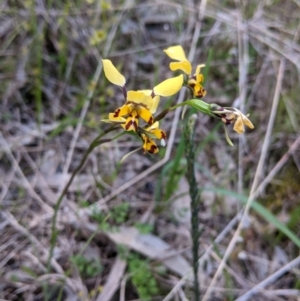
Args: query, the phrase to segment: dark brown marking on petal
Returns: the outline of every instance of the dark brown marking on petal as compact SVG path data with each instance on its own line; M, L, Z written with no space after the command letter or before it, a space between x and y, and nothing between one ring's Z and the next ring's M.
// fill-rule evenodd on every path
M201 98L206 95L206 92L204 88L202 86L197 93L197 95L196 96L200 98Z
M153 98L156 96L153 90L152 89L151 96Z
M161 131L161 139L167 140L166 139L167 137L165 132L163 131Z
M234 119L229 119L225 117L222 117L221 119L224 124L227 125L232 124L234 121Z
M119 108L116 110L115 111L113 116L115 117L118 117L120 112L120 108Z
M151 125L153 124L154 120L153 116L151 116L148 121L148 124Z
M126 104L130 104L131 106L135 108L139 106L143 107L147 109L147 106L145 104L133 102L131 101L126 101Z
M135 120L131 120L125 124L125 129L128 130L132 125L134 128L136 132L138 127L136 121Z
M158 148L156 145L151 145L151 147L149 151L149 153L154 154L155 152Z
M195 84L193 83L189 83L189 86L192 88L196 87L195 86Z

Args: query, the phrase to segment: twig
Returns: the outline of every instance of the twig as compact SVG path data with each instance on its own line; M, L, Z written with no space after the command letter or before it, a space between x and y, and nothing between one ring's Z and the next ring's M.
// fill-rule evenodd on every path
M45 203L42 199L34 190L24 174L13 154L9 146L3 136L1 130L0 133L0 138L4 147L4 150L12 163L14 171L15 170L16 170L22 179L25 187L28 191L29 193L39 204L46 212L53 212L53 210L49 205Z
M239 10L237 20L238 45L239 55L239 89L238 106L242 112L244 111L247 91L247 85L249 62L249 45L248 28L246 24L242 22L242 12ZM243 163L245 139L244 134L239 136L238 161L238 193L241 194L243 193L243 176L244 172L243 167ZM236 0L238 5L239 0ZM238 204L238 209L240 209L239 206Z
M300 264L300 256L299 256L287 264L271 275L257 285L255 286L246 293L235 300L238 301L247 301L252 295L266 287L267 285L271 284L287 272Z

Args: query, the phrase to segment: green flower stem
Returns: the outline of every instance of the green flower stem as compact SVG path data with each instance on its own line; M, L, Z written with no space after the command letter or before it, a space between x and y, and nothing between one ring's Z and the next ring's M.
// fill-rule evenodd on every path
M99 140L108 133L113 131L119 128L118 126L114 125L113 125L102 133L97 136L91 143L89 147L82 158L80 163L76 169L74 171L68 182L61 193L54 207L54 214L52 219L50 244L51 244L49 255L47 262L47 270L48 274L50 272L51 262L53 255L54 248L56 244L57 238L57 231L56 227L58 212L64 197L66 194L75 177L75 176L81 169L84 165L89 155L93 150L96 147L111 140L112 139L107 139Z
M184 133L185 145L185 154L187 161L187 169L186 176L189 183L189 192L191 199L191 231L192 245L193 263L194 281L194 285L195 301L200 301L200 284L198 278L198 269L199 247L199 242L200 234L199 225L200 221L198 216L200 207L200 202L199 191L198 186L196 181L194 163L195 159L194 138L194 131L196 116L194 113L189 119L185 127Z
M164 118L169 112L174 110L179 107L184 106L190 106L203 113L210 116L215 117L217 117L212 113L211 109L211 105L199 99L192 99L185 101L178 104L174 106L170 107L166 109L160 113L155 117L154 121L158 121Z
M211 112L211 108L210 104L209 104L205 102L200 99L190 99L186 101L185 101L174 106L169 109L173 110L176 109L178 107L188 105L205 114L212 116L214 116L215 115Z

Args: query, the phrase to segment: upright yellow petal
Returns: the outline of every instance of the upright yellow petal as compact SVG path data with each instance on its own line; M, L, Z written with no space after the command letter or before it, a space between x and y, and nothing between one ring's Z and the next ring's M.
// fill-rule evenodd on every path
M151 96L152 90L148 89L144 89L146 90L138 90L138 92L141 92L148 96Z
M196 75L200 74L202 66L203 67L205 67L205 64L199 64L201 65L197 65L196 69L195 74Z
M110 60L106 59L101 61L103 62L103 67L106 78L112 83L119 86L123 87L125 85L126 81L125 77L117 70Z
M171 78L166 80L161 83L153 88L154 94L166 97L176 94L181 88L183 84L183 76L182 74L178 76L173 78Z
M128 101L137 102L141 101L145 98L147 98L147 95L141 91L135 91L131 90L127 92L127 99Z
M156 112L158 105L160 101L160 97L161 96L157 95L152 99L152 105L150 109L149 109L152 114L154 114Z
M164 50L165 53L172 59L180 61L187 61L184 50L183 50L182 46L178 45L174 46L172 46Z
M129 101L136 104L141 104L147 108L149 111L152 107L153 105L153 100L149 92L149 95L146 95L143 90L139 91L132 91L132 90L127 92L127 101Z
M151 107L148 108L151 113L154 114L156 111L160 100L160 96L156 95L158 96L152 97L154 98L150 97L152 98ZM143 92L145 95L150 96L151 96L152 92L152 90L140 90L137 92Z
M192 70L192 67L190 62L186 60L186 61L175 62L171 62L169 66L172 71L181 70L187 74L188 75L190 75Z

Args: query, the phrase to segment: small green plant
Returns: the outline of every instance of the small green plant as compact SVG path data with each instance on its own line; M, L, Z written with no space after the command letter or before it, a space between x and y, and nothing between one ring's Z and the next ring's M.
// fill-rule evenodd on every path
M100 229L106 231L104 230L108 230L110 228L110 224L108 222L109 214L105 214L103 211L99 211L95 208L93 208L91 216L91 218L95 220L98 224Z
M131 279L134 286L141 300L150 300L159 293L157 282L152 272L148 263L144 260L140 258L137 254L131 253L128 258L128 267L131 274Z
M99 211L95 208L93 209L91 217L99 224L100 229L105 230L112 230L114 229L116 225L122 225L126 220L128 213L129 208L129 204L127 203L122 203L118 205L117 205L110 210L108 211L110 212L104 213L103 211Z
M129 208L129 204L127 203L122 203L113 207L110 211L110 216L111 220L117 224L123 224L126 220L128 213Z
M102 265L99 259L88 259L82 255L78 254L78 255L71 256L70 260L78 269L81 275L81 277L93 277L101 273L103 269Z
M153 226L154 225L143 223L138 222L133 225L138 229L141 234L148 234L152 232L153 230Z

